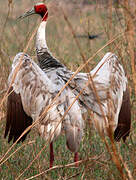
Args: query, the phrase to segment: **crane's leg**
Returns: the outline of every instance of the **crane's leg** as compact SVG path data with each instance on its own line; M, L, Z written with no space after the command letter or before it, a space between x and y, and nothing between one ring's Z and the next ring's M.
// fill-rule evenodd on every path
M53 167L54 156L53 147L53 142L51 142L50 145L50 168Z
M78 162L77 162L79 158L78 157L78 152L76 152L74 156L74 158L75 166L78 167L79 166Z

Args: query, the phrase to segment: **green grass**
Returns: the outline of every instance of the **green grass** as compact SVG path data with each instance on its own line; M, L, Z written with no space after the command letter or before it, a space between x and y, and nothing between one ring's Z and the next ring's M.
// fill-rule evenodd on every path
M79 152L81 161L91 157L91 160L81 164L79 168L71 167L65 167L52 170L43 175L38 177L37 179L70 179L79 179L110 180L108 179L120 180L121 178L120 174L112 160L110 154L101 138L94 128L89 126L86 119L86 127L84 131L84 137L80 146ZM113 10L112 29L108 28L109 19L108 18L108 8L102 5L94 4L80 9L80 6L72 4L68 6L63 6L76 33L79 34L86 34L88 31L93 34L102 33L100 38L91 41L87 39L78 39L86 59L90 57L108 41L108 34L110 30L113 37L121 32L125 30L124 17L121 9L118 10L120 14L121 20L123 23L123 27L120 26L115 10ZM14 56L17 53L25 48L33 30L39 22L39 17L34 16L24 20L17 22L16 19L19 15L27 9L31 8L33 2L29 0L25 3L15 1L12 11L8 18L2 39L0 48L3 53L0 53L0 84L1 82L0 91L0 102L2 99L5 92L1 92L7 88L7 80L11 64ZM47 34L47 38L48 46L52 53L56 57L69 68L74 71L83 63L79 50L72 35L67 23L64 19L60 9L54 6L50 3L49 14L50 18L48 22L46 34ZM35 157L45 144L45 140L41 139L35 129L32 130L25 143L35 140L34 143L24 146L3 164L0 168L0 178L6 180L11 180L17 178ZM131 135L128 139L126 145L122 142L116 144L118 151L122 156L135 180L136 178L136 145L135 141L136 137L136 125L135 121L132 121L132 130ZM126 68L128 76L131 95L131 101L133 101L132 112L132 120L134 120L136 115L135 94L134 94L132 77L130 59L128 55L126 37L122 37L110 46L118 56L120 51L124 59L124 64ZM67 149L64 136L63 135L54 142L55 156L55 165L66 165L73 162L73 154ZM28 170L24 173L20 179L25 179L44 171L49 168L49 148L48 145L41 154ZM11 146L3 137L5 124L5 117L0 120L0 158L4 155ZM95 66L107 51L111 48L107 47L90 62L89 66L90 70ZM1 27L2 28L6 18L7 12L3 10L8 8L7 2L0 2L2 8L1 15L2 22ZM30 46L27 53L36 60L34 39ZM6 111L6 101L0 110L4 115ZM23 144L16 144L9 154L15 151L19 147ZM121 49L114 49L119 42L121 42ZM110 146L110 140L107 138L108 142Z

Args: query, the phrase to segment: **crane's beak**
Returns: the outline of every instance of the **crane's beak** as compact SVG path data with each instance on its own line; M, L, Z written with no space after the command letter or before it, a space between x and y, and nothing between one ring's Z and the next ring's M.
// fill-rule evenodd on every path
M33 7L32 9L28 11L22 15L17 18L17 19L21 19L31 15L33 14L37 14L35 13L35 9Z

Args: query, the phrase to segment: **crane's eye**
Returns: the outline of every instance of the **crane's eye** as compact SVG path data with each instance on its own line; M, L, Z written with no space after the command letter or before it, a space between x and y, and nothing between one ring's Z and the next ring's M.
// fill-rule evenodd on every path
M41 6L40 8L39 6L38 11L41 12L42 10Z

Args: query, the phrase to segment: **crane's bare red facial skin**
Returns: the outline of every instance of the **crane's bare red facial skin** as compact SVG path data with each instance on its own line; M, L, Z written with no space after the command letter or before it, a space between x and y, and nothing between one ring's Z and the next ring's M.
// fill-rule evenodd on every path
M35 12L35 13L41 15L42 19L43 17L42 21L46 21L48 17L48 12L47 8L45 4L38 4L40 5L36 5L34 6Z

